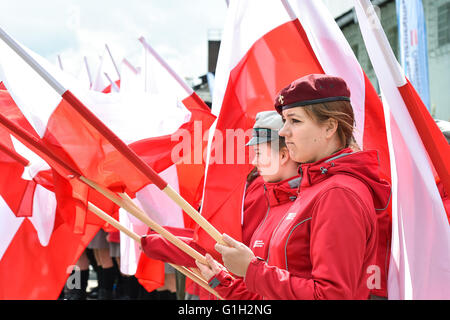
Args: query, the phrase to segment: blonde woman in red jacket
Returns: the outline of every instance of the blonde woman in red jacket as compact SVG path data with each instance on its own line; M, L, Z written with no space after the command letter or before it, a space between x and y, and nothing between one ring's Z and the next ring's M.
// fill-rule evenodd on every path
M279 134L284 137L292 159L300 163L299 171L301 180L297 199L279 222L273 224L272 238L268 251L268 259L261 259L249 248L226 235L222 237L229 247L216 244L216 250L221 253L226 268L235 275L242 277L247 291L253 294L251 299L369 299L372 278L377 271L376 258L378 229L377 212L384 212L390 200L390 185L378 177L378 162L376 150L355 152L349 147L353 140L354 115L350 102L350 93L345 82L340 78L324 75L310 75L293 82L277 95L275 107L283 117L285 123ZM208 256L208 267L197 263L205 277L213 279L221 273L223 282L227 281L224 269Z

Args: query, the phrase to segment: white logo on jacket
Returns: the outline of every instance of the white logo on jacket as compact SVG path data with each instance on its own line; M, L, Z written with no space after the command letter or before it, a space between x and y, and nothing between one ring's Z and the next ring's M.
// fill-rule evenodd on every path
M288 213L288 214L285 220L293 220L296 216L297 213L293 212L294 213Z
M262 248L264 246L264 242L261 240L256 240L254 243L253 248Z

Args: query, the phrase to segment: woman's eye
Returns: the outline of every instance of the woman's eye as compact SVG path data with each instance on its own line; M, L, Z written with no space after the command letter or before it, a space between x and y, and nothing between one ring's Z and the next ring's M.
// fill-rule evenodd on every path
M299 123L302 121L295 119L291 119L291 123Z

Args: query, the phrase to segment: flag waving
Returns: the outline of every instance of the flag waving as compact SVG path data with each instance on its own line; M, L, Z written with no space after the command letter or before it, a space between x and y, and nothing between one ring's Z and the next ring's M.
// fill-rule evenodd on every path
M439 162L441 157L448 163L450 148L417 93L404 75L389 45L380 22L370 2L365 0L355 0L356 11L364 41L385 98L386 114L392 169L393 202L392 215L392 247L389 274L388 291L390 299L450 299L448 285L450 281L450 231L443 204L436 185L433 173L433 164L442 180L448 180L448 164Z
M57 200L53 190L51 173L39 172L34 180L26 180L21 176L28 161L16 152L8 133L1 127L0 134L2 143L0 154L0 174L1 178L0 199L0 267L0 299L56 299L60 294L68 275L68 268L74 265L89 242L99 229L98 225L87 224L84 234L74 234L73 226L64 219L64 213L57 205Z

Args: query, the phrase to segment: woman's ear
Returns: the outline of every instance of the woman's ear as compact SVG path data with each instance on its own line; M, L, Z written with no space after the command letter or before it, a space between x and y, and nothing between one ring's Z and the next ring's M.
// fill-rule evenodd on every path
M290 158L289 151L287 147L282 147L279 152L280 158L280 164L282 165L286 164L289 160Z
M337 131L338 127L338 122L337 120L333 118L329 118L326 122L326 136L327 138L331 138Z

